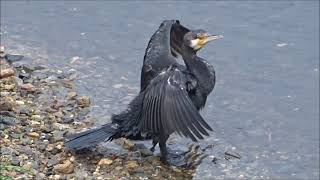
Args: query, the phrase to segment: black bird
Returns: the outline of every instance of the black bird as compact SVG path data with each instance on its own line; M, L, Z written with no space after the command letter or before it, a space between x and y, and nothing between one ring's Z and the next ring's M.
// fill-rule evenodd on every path
M181 25L179 21L171 20L166 20L160 26L158 30L154 33L149 42L145 53L141 76L141 89L139 95L132 100L125 111L111 117L112 122L101 127L73 135L66 141L66 146L72 149L79 150L91 147L106 139L111 140L123 137L134 140L142 140L153 139L153 144L152 151L158 142L161 153L161 160L167 163L167 158L168 154L166 146L166 142L170 135L175 132L183 136L188 137L195 141L198 139L203 139L203 135L209 136L208 132L213 130L204 120L198 112L205 105L207 97L213 89L215 84L215 72L212 66L203 59L196 55L197 51L203 47L208 42L213 40L223 38L219 35L209 35L203 30L190 30ZM185 62L185 66L178 64L176 57L180 54Z

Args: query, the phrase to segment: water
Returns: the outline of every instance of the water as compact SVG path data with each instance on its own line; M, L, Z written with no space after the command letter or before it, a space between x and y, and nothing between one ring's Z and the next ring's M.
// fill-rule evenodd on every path
M96 124L108 123L111 114L121 111L139 90L140 71L145 48L150 37L164 19L180 19L181 23L190 28L202 28L214 34L223 34L225 38L207 45L200 53L201 57L208 59L215 67L217 74L217 83L213 93L209 96L207 105L201 113L215 131L211 137L201 142L202 147L208 144L214 144L214 148L207 151L211 158L207 158L198 168L194 179L229 178L276 178L319 179L319 24L319 1L243 2L219 2L157 2L151 3L143 2L78 2L74 1L62 2L38 2L34 1L18 2L1 1L1 44L5 45L9 51L22 54L33 58L35 62L67 70L73 68L78 74L78 89L93 98L92 119ZM237 151L242 156L241 160L222 161L225 150ZM174 148L185 148L190 141L174 136L170 142L175 144ZM214 156L221 160L216 164L210 161Z

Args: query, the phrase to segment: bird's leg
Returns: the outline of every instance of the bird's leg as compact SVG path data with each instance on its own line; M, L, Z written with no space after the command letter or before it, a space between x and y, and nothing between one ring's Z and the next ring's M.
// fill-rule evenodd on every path
M167 157L168 153L166 145L166 142L169 136L161 136L159 139L159 145L161 154L161 158L160 158L162 162L167 163Z
M158 143L158 138L156 137L152 139L154 140L152 141L153 145L150 149L150 151L154 152L155 148L155 147Z

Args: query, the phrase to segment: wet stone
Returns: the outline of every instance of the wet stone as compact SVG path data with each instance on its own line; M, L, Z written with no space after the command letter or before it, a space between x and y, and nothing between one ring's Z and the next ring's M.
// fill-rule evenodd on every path
M65 138L63 136L65 132L65 131L54 130L52 133L53 135L53 140L54 142L61 141Z
M58 158L56 156L52 156L50 157L52 158L48 159L47 166L50 167L58 164L59 162Z
M19 108L20 114L32 115L31 114L31 113L29 109L26 105L20 105Z
M63 123L68 123L66 124L71 123L74 121L74 117L71 117L66 115L66 116L63 117L62 122Z
M16 156L12 156L11 160L11 164L15 166L20 166L20 162L21 162L19 158Z
M69 174L73 172L74 170L74 166L71 162L67 160L68 161L66 161L62 164L55 165L54 167L54 171L59 172L57 173Z
M153 152L151 150L147 149L139 149L139 153L140 152L142 156L152 156L153 154Z
M22 136L20 135L22 134L12 133L10 135L11 138L18 139Z
M90 98L86 96L81 96L77 98L77 102L80 107L89 107L90 103Z
M71 100L72 99L74 99L77 95L77 93L75 92L68 92L67 97L67 98Z
M19 147L18 151L23 154L25 154L29 156L33 155L34 154L32 149L28 146L19 146Z
M7 155L16 154L16 150L13 149L9 147L2 147L1 150L1 154L3 155Z

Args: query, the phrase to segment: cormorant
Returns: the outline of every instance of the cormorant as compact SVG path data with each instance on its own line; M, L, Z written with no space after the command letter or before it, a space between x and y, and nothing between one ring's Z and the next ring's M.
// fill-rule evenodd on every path
M145 52L144 60L141 75L141 88L140 92L129 104L127 109L119 114L113 115L111 123L106 124L99 128L72 135L65 145L71 149L79 150L91 147L106 139L111 140L123 137L134 140L142 140L153 139L153 144L152 151L158 142L159 144L162 161L167 162L167 153L166 142L170 135L175 132L183 136L188 137L195 141L198 139L203 139L203 135L209 136L208 132L213 130L204 120L198 111L205 105L207 97L213 89L215 84L215 72L212 66L203 59L196 55L197 51L203 47L208 42L213 40L223 38L219 35L210 35L203 30L190 30L181 25L179 21L173 20L167 20L162 23L157 31L152 35ZM185 66L178 64L176 57L180 54L185 62Z

